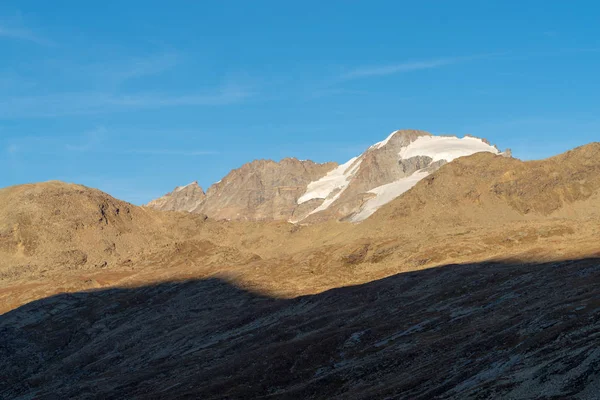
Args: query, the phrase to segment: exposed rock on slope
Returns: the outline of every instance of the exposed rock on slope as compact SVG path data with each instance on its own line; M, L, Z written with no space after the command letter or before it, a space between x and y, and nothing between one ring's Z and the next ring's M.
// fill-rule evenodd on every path
M147 206L163 211L185 211L190 212L199 207L201 203L205 200L206 196L202 188L198 184L198 182L194 182L183 187L177 187L174 191L158 199L151 201Z
M154 208L200 212L216 219L251 220L289 220L293 222L313 222L325 220L349 219L356 222L365 219L383 205L402 194L440 166L457 158L479 152L500 154L499 150L484 140L471 137L460 138L455 137L435 136L423 131L404 130L393 132L383 141L372 146L362 154L337 167L333 163L321 164L293 159L285 159L278 163L262 160L249 163L234 171L209 189L204 200L198 199L196 208L190 206L189 197L185 191L176 191L148 205Z

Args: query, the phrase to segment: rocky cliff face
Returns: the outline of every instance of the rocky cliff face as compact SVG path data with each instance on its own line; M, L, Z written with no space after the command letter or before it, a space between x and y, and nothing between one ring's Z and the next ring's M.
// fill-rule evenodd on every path
M297 199L301 196L309 182L319 179L336 166L335 163L320 164L310 161L287 158L277 162L270 160L256 160L232 171L219 182L213 185L208 189L205 201L192 211L202 213L216 219L251 220L286 220L290 218L297 204Z
M320 164L310 161L287 158L277 162L270 160L256 160L232 171L220 181L211 186L205 194L196 182L176 190L160 198L149 203L148 207L164 210L186 211L205 214L214 219L241 220L257 221L262 220L288 220L297 207L297 200L303 193L310 182L319 179L336 166L335 162Z
M447 136L434 136L424 131L412 130L400 130L392 133L384 140L373 145L360 155L339 166L334 163L318 164L311 161L302 161L292 158L285 159L278 163L270 160L260 160L249 163L231 172L221 181L211 186L204 197L197 185L192 185L192 189L180 188L164 197L151 202L148 206L165 210L177 210L203 213L214 219L253 220L284 220L307 223L325 220L350 220L356 222L364 220L380 207L402 194L442 165L459 157L481 152L509 155L501 152L484 140L469 136L462 138Z

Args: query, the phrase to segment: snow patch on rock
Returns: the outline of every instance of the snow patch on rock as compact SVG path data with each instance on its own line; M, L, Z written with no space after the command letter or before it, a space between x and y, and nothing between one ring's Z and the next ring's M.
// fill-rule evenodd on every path
M314 199L328 199L319 208L324 209L328 207L343 191L348 185L352 176L354 175L360 166L362 159L355 157L334 169L322 178L309 184L304 195L297 200L298 205ZM337 190L337 194L333 198L329 199L330 195ZM325 208L321 208L326 204ZM312 212L317 212L316 210Z
M430 174L425 171L418 171L413 174L405 178L400 179L394 182L380 186L367 192L377 195L376 196L368 200L362 207L360 211L351 218L351 222L359 222L369 217L382 206L388 203L414 187L418 182L428 176Z

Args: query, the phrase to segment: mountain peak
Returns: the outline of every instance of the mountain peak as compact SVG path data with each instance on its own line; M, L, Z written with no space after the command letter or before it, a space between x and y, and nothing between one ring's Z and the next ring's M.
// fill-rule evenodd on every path
M190 190L195 190L199 189L202 190L202 189L199 184L198 181L194 181L186 185L177 187L174 190L174 192L179 192L185 190L192 189Z
M419 181L444 164L458 158L480 152L488 152L494 154L501 154L498 149L485 140L470 136L459 138L455 136L437 136L425 131L415 130L397 130L388 135L386 139L371 146L362 154L352 159L335 170L319 181L310 183L305 194L299 200L299 204L311 199L322 199L321 204L312 210L302 219L294 219L293 222L322 220L327 219L348 219L355 222L361 221L375 212L378 208L409 190Z
M486 140L475 137L438 136L422 130L404 129L391 132L385 139L372 145L363 153L340 165L333 163L318 164L310 160L300 160L294 157L283 158L279 162L263 159L253 161L233 170L219 182L211 186L205 195L196 182L177 188L171 193L149 204L150 207L199 212L216 219L267 220L288 220L292 222L309 222L328 219L345 219L360 221L368 217L380 207L399 196L445 163L479 152L487 152L497 155L501 152Z
M186 211L190 212L195 210L204 200L206 196L204 190L199 185L197 181L191 183L184 186L175 187L174 191L163 196L148 203L146 206L164 211Z

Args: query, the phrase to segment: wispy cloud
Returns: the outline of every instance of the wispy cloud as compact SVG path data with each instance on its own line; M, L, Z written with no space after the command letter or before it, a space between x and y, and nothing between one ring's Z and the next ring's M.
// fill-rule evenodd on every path
M438 58L429 60L411 61L404 62L393 64L379 65L375 65L355 68L339 76L341 80L350 80L371 77L384 76L415 71L433 69L478 59L486 58L500 54L489 54L487 55L479 55L459 57Z
M212 93L183 95L165 96L158 94L150 94L128 95L117 97L113 97L110 101L113 105L128 108L149 108L179 106L212 106L225 105L235 103L245 99L251 96L252 92L244 87L230 86L226 86Z
M20 153L39 154L58 156L64 156L68 154L87 153L102 155L117 155L131 156L136 155L145 156L170 156L189 157L208 156L220 154L221 152L209 149L187 148L177 148L129 147L124 144L127 142L119 142L119 137L126 135L122 130L113 131L102 126L93 129L78 135L52 136L22 136L17 141L6 144L5 151L10 154Z
M47 95L14 97L0 99L0 119L55 117L74 115L86 115L182 106L220 106L238 103L252 96L253 92L246 88L229 85L210 93L182 94L144 93L138 94L116 94L100 92L87 92L59 93Z
M31 42L40 45L47 46L51 46L56 44L47 38L46 38L35 33L31 30L26 28L10 26L1 22L0 23L0 39L3 38Z
M443 66L458 63L457 59L453 59L443 59L424 61L407 62L396 64L375 66L363 67L357 68L346 73L340 77L345 80L376 76L382 76L395 74L405 72L437 68Z
M75 57L48 59L27 66L24 77L8 69L0 71L0 119L40 118L82 115L95 115L111 113L164 108L216 106L235 104L245 100L256 93L247 85L241 85L238 80L225 80L223 85L201 90L187 91L175 88L164 88L164 85L157 85L157 76L180 65L185 57L175 50L141 55L125 55L118 57L94 53L94 60L83 63ZM9 21L0 19L0 40L4 37L15 38L49 44L48 40L23 27L22 17L18 15ZM131 81L143 78L145 82L136 82L132 85L127 85Z
M122 66L114 71L113 74L118 78L124 80L146 76L154 75L170 69L178 65L181 60L181 56L176 53L163 53L143 58L134 58L128 61Z
M88 63L80 63L67 60L51 60L44 63L43 68L52 70L56 75L63 75L71 81L85 82L86 86L97 87L101 87L105 90L117 88L128 81L134 79L156 75L160 74L173 68L180 64L182 57L178 52L167 52L134 57L127 57L119 59L103 59Z

